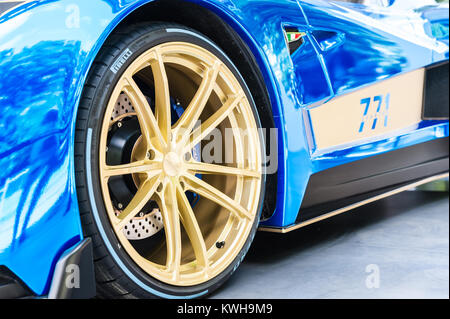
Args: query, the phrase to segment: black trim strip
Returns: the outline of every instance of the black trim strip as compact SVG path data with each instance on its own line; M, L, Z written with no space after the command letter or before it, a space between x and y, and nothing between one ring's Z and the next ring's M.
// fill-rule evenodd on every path
M4 266L0 266L0 299L12 299L23 298L33 296L33 294L29 288L14 274L10 270Z
M339 209L364 200L428 177L444 173L449 171L449 139L446 137L389 152L332 168L315 174L310 177L304 199L297 218L297 223L305 221L333 210Z
M410 183L404 184L403 186L382 192L375 196L352 204L335 210L332 210L328 212L318 216L299 223L295 223L289 226L285 227L281 227L260 226L258 230L262 231L280 233L286 233L315 223L341 214L347 212L351 211L358 207L363 206L378 200L389 197L407 190L412 189L431 182L446 178L448 178L449 174L448 172L446 173L440 174L423 179Z

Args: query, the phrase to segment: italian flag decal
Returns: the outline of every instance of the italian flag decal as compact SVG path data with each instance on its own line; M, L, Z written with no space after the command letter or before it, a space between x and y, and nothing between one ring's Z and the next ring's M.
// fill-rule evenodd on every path
M286 32L286 35L288 43L291 43L297 41L303 37L307 35L306 34L305 32L300 32L296 31L294 32Z

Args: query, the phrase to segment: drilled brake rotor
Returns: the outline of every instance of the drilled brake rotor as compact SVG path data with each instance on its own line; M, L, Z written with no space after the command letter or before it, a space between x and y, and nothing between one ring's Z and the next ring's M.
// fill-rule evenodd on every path
M152 211L142 211L132 219L130 221L123 229L123 233L128 240L140 240L148 238L154 235L162 230L164 226L160 210L157 208L150 209ZM127 95L122 92L119 97L111 115L111 125L117 123L127 117L135 117L136 115L135 110ZM116 210L116 215L120 215L122 207Z

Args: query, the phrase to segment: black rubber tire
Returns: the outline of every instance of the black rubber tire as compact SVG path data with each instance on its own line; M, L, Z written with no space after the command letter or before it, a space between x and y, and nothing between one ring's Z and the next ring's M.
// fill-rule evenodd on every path
M241 251L229 267L222 273L209 281L199 285L190 287L179 287L165 284L151 277L139 268L121 247L109 223L103 201L98 175L98 145L101 124L106 106L113 88L121 74L135 58L150 48L165 42L180 41L194 43L207 49L221 59L232 71L241 84L253 109L257 125L261 127L258 113L251 94L235 66L213 42L195 31L176 24L160 23L150 23L129 26L112 34L100 52L91 69L81 98L77 118L75 140L75 163L77 192L82 225L84 236L92 238L94 246L94 262L98 296L106 298L151 298L155 297L170 298L190 298L206 296L222 285L237 269L247 252L252 242L259 223L259 218L262 208L265 180L264 176L258 215L248 238ZM133 52L115 74L111 67L126 50ZM264 148L264 141L260 147ZM263 148L262 154L266 154Z

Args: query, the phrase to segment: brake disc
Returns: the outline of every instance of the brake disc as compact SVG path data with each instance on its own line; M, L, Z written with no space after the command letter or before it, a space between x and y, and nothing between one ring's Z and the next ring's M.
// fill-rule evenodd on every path
M151 212L141 212L132 219L129 222L123 229L123 233L128 240L142 240L150 237L161 231L164 227L160 210L158 208L154 208ZM120 122L123 118L137 116L135 110L131 102L126 94L122 93L119 97L111 115L111 123ZM120 215L122 207L116 210L116 215Z
M111 121L114 122L125 115L134 116L136 116L135 110L131 102L128 97L125 93L121 93L113 110L111 117Z
M139 216L134 217L126 226L124 226L123 232L128 240L140 240L148 238L154 235L163 229L164 225L163 224L161 213L159 209L156 208L148 214L140 213Z

